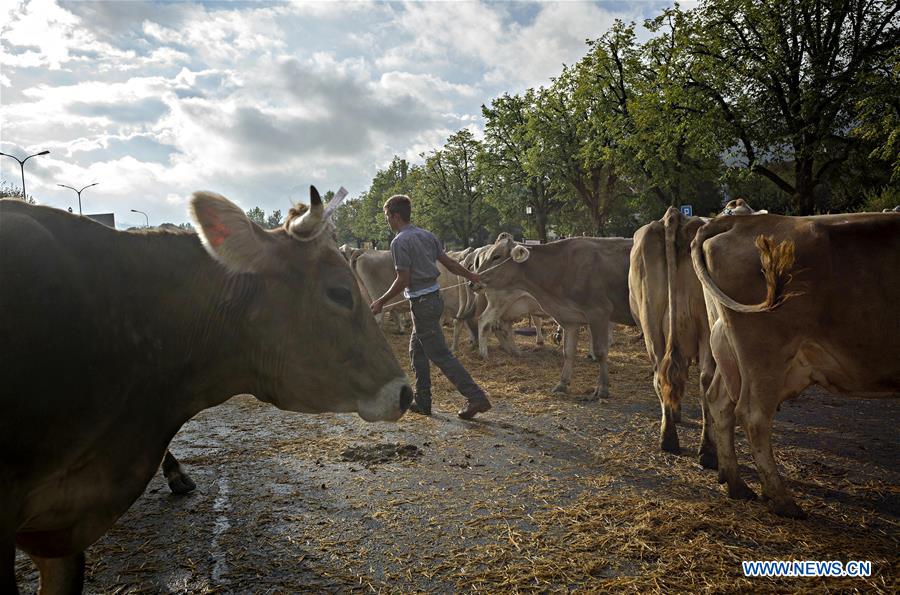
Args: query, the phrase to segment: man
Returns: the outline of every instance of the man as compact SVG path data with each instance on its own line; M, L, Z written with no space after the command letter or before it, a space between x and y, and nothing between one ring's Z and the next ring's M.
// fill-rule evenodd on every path
M394 195L385 202L383 209L391 230L396 234L390 247L396 270L396 278L386 293L371 303L372 314L380 313L384 305L402 291L411 304L413 328L410 340L410 356L416 379L416 395L410 410L425 415L430 415L432 402L430 372L430 361L434 362L467 400L467 404L457 413L461 419L471 419L477 414L491 410L491 405L484 392L473 380L467 371L447 347L440 323L443 303L438 282L439 271L435 263L439 261L451 272L476 283L481 282L479 277L445 254L438 239L432 233L411 224L411 202L407 195Z

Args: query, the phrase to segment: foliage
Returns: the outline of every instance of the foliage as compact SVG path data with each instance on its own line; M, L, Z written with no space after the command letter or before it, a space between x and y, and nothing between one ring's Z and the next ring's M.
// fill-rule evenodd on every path
M247 212L247 217L253 222L265 229L272 229L280 227L283 224L281 210L275 210L268 217L261 208L257 206Z
M419 216L425 226L442 238L466 247L486 243L497 220L496 209L485 200L485 186L483 169L476 167L476 158L481 150L481 145L469 130L463 129L449 137L443 149L433 151L427 156L423 154L425 161L418 183L416 195L421 204Z
M15 198L22 199L22 188L5 180L0 180L0 198ZM36 201L32 195L28 195L26 198L26 202L30 204L37 204Z
M866 88L867 76L899 42L896 16L900 5L888 0L793 0L774 3L761 0L721 0L703 2L692 18L687 43L692 60L684 75L684 84L703 93L709 109L717 111L735 143L735 156L752 172L766 178L791 197L792 212L809 215L817 210L816 188L834 176L858 146L847 133L857 118L855 106ZM792 162L793 176L780 175L771 165Z
M583 58L563 68L548 86L500 95L482 107L484 138L480 143L469 129L455 132L443 146L422 154L423 164L414 166L399 158L377 173L370 188L335 215L340 237L347 241L384 243L391 238L380 207L390 194L405 193L413 198L413 218L447 242L467 245L488 242L499 230L544 239L577 235L631 235L637 227L660 216L669 205L691 204L696 215L714 215L728 199L744 197L753 207L791 215L890 208L900 192L900 103L897 92L900 75L900 4L884 0L715 0L703 0L695 10L683 10L676 4L643 24L653 35L642 44L634 23L618 22L587 44Z

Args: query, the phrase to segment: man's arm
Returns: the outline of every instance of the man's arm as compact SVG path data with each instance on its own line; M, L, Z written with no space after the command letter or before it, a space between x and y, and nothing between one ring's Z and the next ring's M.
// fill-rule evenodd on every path
M480 277L475 273L465 268L457 261L450 257L445 252L438 257L438 261L446 267L450 272L463 277L474 283L480 283Z
M384 295L372 302L370 306L373 314L379 314L382 310L385 303L405 289L410 283L410 269L397 269L395 279L389 289Z

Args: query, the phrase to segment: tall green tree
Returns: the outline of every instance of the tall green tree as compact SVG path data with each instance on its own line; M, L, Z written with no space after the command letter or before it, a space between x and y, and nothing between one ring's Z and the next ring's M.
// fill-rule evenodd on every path
M377 247L385 247L393 236L385 220L383 213L383 204L391 196L395 194L404 194L411 195L416 185L417 173L416 168L408 163L405 159L395 156L386 168L378 170L372 181L370 188L359 198L360 204L356 210L352 229L355 236L364 240L372 242ZM414 198L413 202L415 215L418 202Z
M557 191L564 196L574 196L581 202L591 221L591 234L602 236L615 200L618 174L612 161L604 157L600 148L610 139L594 129L588 119L589 104L576 98L578 74L572 67L564 67L560 76L554 79L549 87L539 89L536 93L536 108L528 122L528 132L532 144L528 152L527 170L530 175L548 175Z
M247 211L247 217L253 222L265 229L273 229L282 226L282 215L280 210L276 210L267 216L264 210L257 206Z
M443 240L456 240L465 247L486 241L488 235L487 228L496 218L496 210L485 201L484 186L476 161L482 147L469 130L463 129L449 137L443 148L422 156L425 160L418 186L418 198L423 210L422 219Z
M528 122L536 108L535 92L530 89L521 95L503 95L495 99L488 108L482 104L482 113L485 119L485 135L478 161L489 202L497 208L505 222L513 224L533 222L538 239L542 242L547 242L548 224L552 215L560 210L563 204L558 189L553 186L548 172L527 169L529 153L535 151L535 135L528 135Z
M774 2L763 0L706 0L691 15L693 24L688 47L692 58L684 83L704 93L709 108L717 111L734 141L743 167L769 181L790 197L794 213L811 214L820 209L815 191L859 148L849 133L857 117L856 102L865 89L868 74L883 64L890 51L898 46L898 2L889 0L786 0ZM791 175L780 174L772 164L791 162Z

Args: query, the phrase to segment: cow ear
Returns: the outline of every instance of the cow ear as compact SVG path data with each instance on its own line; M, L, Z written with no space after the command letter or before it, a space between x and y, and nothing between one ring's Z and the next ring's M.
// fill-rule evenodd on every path
M516 245L511 251L510 255L514 262L518 263L522 263L526 261L529 257L530 253L528 249L522 246Z
M262 269L270 239L264 230L249 220L242 209L221 195L209 192L197 192L192 195L190 203L190 211L196 225L200 239L211 256L232 271L238 273L258 272Z

